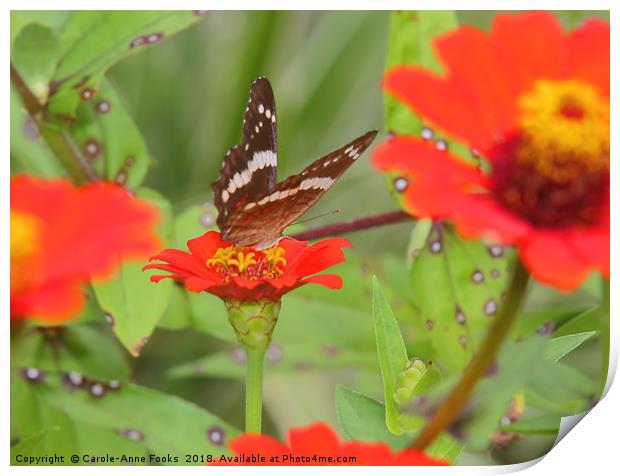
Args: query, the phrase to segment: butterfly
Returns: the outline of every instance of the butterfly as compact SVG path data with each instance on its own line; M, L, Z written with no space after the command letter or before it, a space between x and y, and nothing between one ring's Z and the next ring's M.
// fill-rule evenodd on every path
M214 203L218 211L217 222L222 238L238 246L249 246L259 250L275 246L282 237L284 229L295 221L320 199L373 141L378 131L370 131L342 147L315 161L301 172L277 183L277 160L278 148L275 100L270 82L264 77L258 77L251 86L249 101L244 114L241 143L230 149L224 159L218 180L211 184L214 195Z

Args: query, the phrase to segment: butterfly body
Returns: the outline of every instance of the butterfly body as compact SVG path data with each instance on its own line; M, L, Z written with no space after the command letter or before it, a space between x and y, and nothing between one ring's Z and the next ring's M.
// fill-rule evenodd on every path
M289 177L281 182L277 183L277 127L274 95L268 80L261 76L252 85L249 102L244 115L242 139L240 144L230 149L223 162L219 177L212 185L215 204L219 212L217 222L223 238L238 246L250 246L260 250L276 245L282 237L283 231L323 196L326 192L370 144L376 135L376 131L370 131L346 145L317 160L300 173Z

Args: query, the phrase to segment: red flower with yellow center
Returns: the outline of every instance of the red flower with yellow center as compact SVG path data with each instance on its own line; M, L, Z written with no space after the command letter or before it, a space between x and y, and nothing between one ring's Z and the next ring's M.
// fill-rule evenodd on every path
M488 237L506 244L517 244L523 262L539 280L567 290L579 286L590 271L597 270L609 277L609 25L600 20L589 20L576 30L566 34L551 13L532 12L518 15L498 15L493 22L490 35L466 25L436 39L434 48L446 72L442 77L415 66L401 66L390 69L385 75L385 89L408 105L428 122L470 145L474 156L484 158L477 164L473 164L433 145L430 141L411 137L394 137L375 150L374 163L380 169L404 175L397 188L404 193L406 207L411 214L452 220L463 235L471 238Z
M342 248L351 245L347 240L336 238L324 240L309 246L307 242L298 241L288 238L283 238L276 247L260 251L249 247L238 247L229 242L222 240L218 232L212 231L186 242L190 253L174 249L167 249L150 259L164 262L146 265L144 269L159 269L172 274L150 276L153 283L165 278L170 278L181 281L189 291L198 292L206 291L223 299L245 302L266 300L277 301L286 293L305 284L313 283L336 289L342 287L342 281L339 276L331 274L315 274L344 260Z
M46 180L25 176L17 176L11 180L10 245L11 281L11 318L32 318L53 323L63 322L73 317L80 311L84 298L82 286L92 278L99 279L107 277L123 259L140 259L152 252L159 242L153 230L158 214L151 206L132 197L118 185L107 183L97 183L78 188L65 180Z
M228 464L253 465L305 465L322 466L345 465L386 466L400 466L404 465L421 466L443 466L449 464L444 461L433 458L418 450L409 449L398 452L393 452L386 443L367 443L356 441L341 441L336 433L327 425L323 423L316 423L305 428L290 429L288 436L289 444L284 444L269 436L252 434L244 434L230 441L230 447L236 457ZM251 455L255 457L253 462Z

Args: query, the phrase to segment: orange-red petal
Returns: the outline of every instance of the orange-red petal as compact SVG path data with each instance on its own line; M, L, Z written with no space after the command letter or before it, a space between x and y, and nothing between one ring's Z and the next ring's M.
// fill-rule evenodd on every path
M17 318L30 317L45 322L60 324L69 320L79 313L84 301L84 292L79 280L64 280L57 282L49 282L37 287L22 291L11 296L11 316Z
M275 439L266 435L244 434L231 441L230 446L235 455L255 455L264 456L266 461L262 463L257 462L244 464L256 465L260 464L267 465L365 465L372 466L395 465L412 465L421 466L448 465L445 461L432 458L420 451L409 449L394 453L385 443L368 443L356 441L341 441L337 434L327 425L323 423L316 423L304 428L295 428L290 430L288 436L288 444L282 444ZM292 457L298 462L283 461L283 456ZM279 457L279 461L271 460L270 457Z
M469 98L465 97L462 92L444 79L421 68L410 66L398 66L388 70L384 77L384 87L386 91L409 106L416 113L434 125L465 141L473 146L483 149L488 146L488 138L492 136L492 130L485 128L486 122Z
M436 39L434 43L435 49L440 60L447 70L448 76L447 80L451 88L459 91L470 100L472 107L476 110L476 115L469 118L479 128L489 131L495 136L501 135L514 128L516 109L515 100L516 88L512 71L506 71L499 60L491 37L479 29L467 26L466 25Z
M564 32L558 20L551 13L539 11L519 14L506 14L496 15L492 24L491 37L498 55L503 62L506 73L511 75L517 86L516 93L518 94L529 88L539 78L556 79L562 78L565 73L565 64L568 51Z
M569 63L568 67L570 76L577 78L598 86L601 93L609 96L610 92L610 28L609 24L599 19L589 19L583 25L572 32L568 39L568 47L570 54L568 59Z
M142 259L157 248L159 241L154 231L154 226L158 218L157 210L149 204L133 197L119 185L100 181L77 188L66 179L48 180L22 175L11 178L11 211L33 217L38 224L36 248L26 260L12 261L12 273L18 286L11 290L12 300L19 301L25 296L36 301L36 312L38 317L54 322L70 318L77 312L81 298L68 290L72 290L81 295L80 285L92 279L102 279L109 276L121 262L127 259ZM28 310L16 311L15 317L27 317ZM55 289L58 293L58 298L52 295Z
M157 282L166 277L181 281L190 292L208 292L224 299L231 299L243 301L278 300L285 294L298 287L311 283L315 283L334 289L341 287L342 283L339 277L332 275L310 276L344 260L341 247L350 246L348 241L336 238L321 241L309 247L307 242L284 238L278 244L284 251L285 265L280 269L281 275L274 277L247 276L230 274L205 265L207 261L214 256L219 249L231 246L230 242L222 241L219 232L212 231L191 240L187 243L191 253L173 249L164 250L152 258L161 262L147 264L142 270L157 269L173 273L167 276L157 275L151 277L152 281ZM246 250L251 253L256 250Z

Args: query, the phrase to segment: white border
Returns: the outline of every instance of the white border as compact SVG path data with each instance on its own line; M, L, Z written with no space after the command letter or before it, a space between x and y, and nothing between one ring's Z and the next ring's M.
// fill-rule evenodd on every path
M618 13L611 1L590 1L586 2L546 0L536 2L528 1L486 2L480 0L464 2L437 0L432 2L383 0L380 4L361 0L355 1L314 0L310 2L277 0L256 2L235 0L215 2L199 2L178 0L174 2L156 0L146 1L126 0L122 2L88 2L72 0L58 1L24 0L20 2L9 0L4 3L4 14L1 19L0 30L5 32L2 52L6 69L10 59L9 30L9 9L93 9L97 8L140 9L197 9L230 10L283 9L322 10L336 9L347 10L426 9L431 6L435 9L483 10L500 8L506 10L537 9L562 10L570 9L611 10L611 83L613 87L611 102L612 133L611 156L618 161L618 123L620 103L617 99L616 88L620 84L618 59L620 51L616 30L618 26ZM616 427L620 419L620 391L615 384L606 396L580 423L578 431L572 431L553 449L536 464L532 462L518 465L481 467L393 467L388 470L393 473L434 475L455 474L476 475L509 473L528 469L528 475L547 475L551 472L569 475L598 474L610 474L610 468L618 467ZM4 309L9 309L10 290L8 244L9 176L9 76L6 72L2 77L3 112L1 133L4 156L3 169L5 187L1 188L3 241L0 267L3 271L1 303ZM289 473L292 469L281 467L228 468L216 467L93 467L88 470L94 474L149 474L166 472L204 474L237 474L248 471L258 474L268 475ZM6 385L0 395L2 402L2 419L5 430L2 435L2 468L9 466L10 435L6 428L10 417L8 383L9 379L9 330L6 322L2 329L2 350L3 354L2 377ZM618 303L615 297L620 291L616 274L619 255L616 246L611 247L612 278L611 283L611 368L607 388L611 385L618 363L619 326L617 320ZM40 474L63 475L82 474L86 471L83 467L10 467L9 474ZM377 468L341 467L297 467L293 471L306 474L316 474L327 471L343 474L376 474ZM618 165L614 163L611 176L611 216L618 216L614 204L618 202ZM615 219L611 227L611 243L617 243L618 229Z

